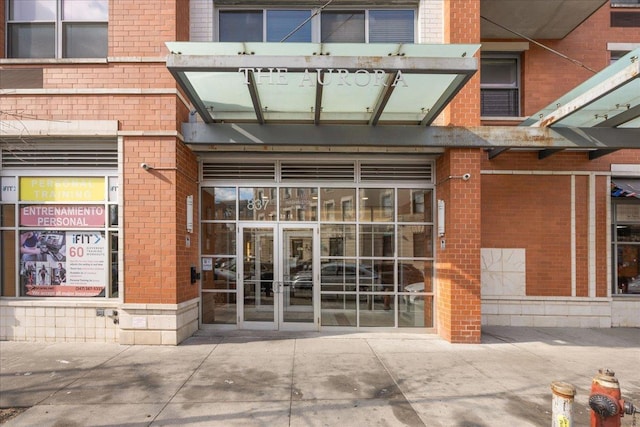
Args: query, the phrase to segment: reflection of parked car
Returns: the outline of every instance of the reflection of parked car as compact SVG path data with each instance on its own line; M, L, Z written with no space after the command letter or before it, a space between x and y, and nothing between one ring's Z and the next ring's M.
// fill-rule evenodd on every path
M634 294L640 294L640 276L636 276L638 277L632 278L630 279L628 284L627 287L627 293Z
M358 268L355 264L351 263L330 262L326 263L321 266L320 280L325 291L328 290L342 291L347 290L355 290L355 285L359 275L359 283L362 285L372 285L378 282L378 275L363 265ZM312 283L311 270L304 270L295 274L292 279L291 288L292 293L296 290L303 289L312 290ZM345 289L344 285L350 285L349 289ZM341 286L330 286L333 284Z

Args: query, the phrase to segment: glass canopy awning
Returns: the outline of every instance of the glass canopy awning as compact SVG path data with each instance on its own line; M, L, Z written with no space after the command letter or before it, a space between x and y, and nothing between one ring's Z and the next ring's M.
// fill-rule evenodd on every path
M597 127L622 128L640 128L640 47L630 52L609 66L532 116L521 124L525 126L544 127L578 127L582 128Z
M167 67L183 90L205 123L360 124L430 125L478 69L478 61L474 56L481 45L475 44L372 44L260 43L168 42L167 46L170 51L167 61Z

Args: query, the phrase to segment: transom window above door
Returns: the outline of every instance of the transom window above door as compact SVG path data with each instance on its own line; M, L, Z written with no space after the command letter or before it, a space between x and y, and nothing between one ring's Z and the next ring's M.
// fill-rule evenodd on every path
M291 10L279 9L233 10L218 10L218 41L225 42L307 42L334 43L338 42L351 43L414 43L415 25L415 11L410 9L352 10L340 10L295 9Z

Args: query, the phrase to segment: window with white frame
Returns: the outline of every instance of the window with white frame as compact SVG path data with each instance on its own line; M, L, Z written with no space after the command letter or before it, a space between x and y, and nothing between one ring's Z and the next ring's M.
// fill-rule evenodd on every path
M481 115L484 117L516 117L520 116L520 90L519 67L519 56L515 54L499 54L483 53L481 59Z
M359 43L413 43L415 36L415 9L345 10L341 9L317 11L309 9L297 9L291 10L275 9L242 10L222 9L218 11L218 40L222 42L307 42L338 43L342 42Z
M107 54L108 0L7 0L7 21L6 25L7 37L7 57L12 58L105 58Z

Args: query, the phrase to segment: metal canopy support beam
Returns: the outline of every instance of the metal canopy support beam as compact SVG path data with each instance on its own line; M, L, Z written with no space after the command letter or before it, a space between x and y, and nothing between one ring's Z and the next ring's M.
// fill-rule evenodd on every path
M252 145L257 144L301 146L374 146L469 147L493 149L499 148L564 149L595 149L602 150L625 149L639 149L640 128L543 128L490 126L468 127L434 127L381 125L373 127L366 125L343 125L281 124L259 125L254 123L240 124L224 124L208 125L200 123L183 123L182 133L187 144L218 144Z
M597 124L596 127L616 127L624 124L629 121L633 120L640 116L640 104L630 108L623 112L618 114L611 118Z
M589 160L594 160L601 157L612 153L619 150L615 149L599 149L601 150L597 150L591 151L589 153Z
M280 64L291 72L303 72L314 69L342 69L352 72L362 69L376 69L388 72L400 71L404 74L462 74L473 75L477 69L477 59L473 57L456 58L444 57L437 58L431 57L416 57L398 56L376 57L374 61L371 57L363 56L331 56L327 55L307 56L264 56L242 55L192 55L170 54L167 58L167 68L173 72L205 71L226 72L237 72L241 69L273 68L274 64Z
M636 61L631 63L619 72L588 90L577 96L565 104L560 106L554 111L532 124L531 127L544 127L551 126L574 113L583 109L590 104L607 95L616 89L628 83L640 75L640 61Z
M259 124L265 124L264 117L262 111L262 107L256 85L254 72L250 71L247 75L249 84L248 83L248 88L253 105L257 120Z
M565 149L545 149L538 152L538 159L541 160L542 160L556 153L563 151Z
M205 105L199 97L193 97L189 95L196 92L189 80L183 72L179 72L175 70L169 69L169 70L177 82L189 97L194 107L202 119L207 123L214 123L210 113Z
M490 160L495 158L501 154L509 150L509 148L507 147L499 147L501 148L496 148L488 149L488 159Z
M474 74L469 74L457 75L453 83L443 93L433 106L427 113L420 123L423 126L430 126L432 123L453 98L462 88L471 77Z
M382 85L383 89L377 100L376 104L373 110L369 125L374 126L378 123L379 119L383 112L385 107L395 88L395 86L391 84L399 76L397 71L390 74L387 77L385 85Z
M315 101L314 110L314 124L318 126L320 122L320 118L322 110L322 101L323 91L324 85L317 84L316 87ZM325 71L319 71L319 75L320 81L324 81L324 77Z

